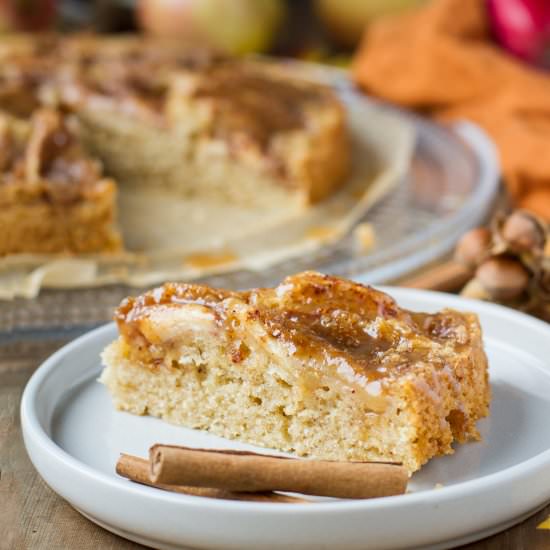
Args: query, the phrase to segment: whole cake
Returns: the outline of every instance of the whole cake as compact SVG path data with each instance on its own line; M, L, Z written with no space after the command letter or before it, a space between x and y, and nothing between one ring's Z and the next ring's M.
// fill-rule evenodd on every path
M104 370L100 379L110 390L116 408L138 414L149 414L176 423L262 446L325 459L398 461L414 472L435 455L453 453L451 443L480 439L475 421L487 415L490 396L487 365L477 315L447 309L435 314L415 313L400 308L387 294L352 282L307 271L287 278L277 288L233 292L196 285L170 283L137 297L124 300L115 314L121 336L103 351Z
M0 39L0 115L30 121L36 112L46 108L62 119L69 113L83 153L101 161L104 172L122 186L168 189L186 197L202 197L257 208L301 209L324 199L336 191L345 181L350 168L350 150L343 107L329 88L297 79L270 63L226 58L203 48L140 37L104 38L89 36L20 37ZM65 242L56 247L50 242L48 252L112 251L113 245L101 238L68 246ZM17 250L0 235L0 254L36 251L34 244L21 240ZM0 165L0 185L11 178L9 169ZM0 211L0 226L12 224L13 219Z

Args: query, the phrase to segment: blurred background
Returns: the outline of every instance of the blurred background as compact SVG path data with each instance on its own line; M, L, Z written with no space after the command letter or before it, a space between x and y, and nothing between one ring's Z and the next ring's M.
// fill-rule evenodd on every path
M114 33L138 32L206 44L234 55L264 54L323 64L346 71L328 70L335 87L349 99L355 94L390 109L414 124L417 145L404 183L384 204L369 212L368 222L374 226L378 244L362 256L355 252L343 262L340 248L327 270L349 276L368 275L367 283L396 280L396 264L402 265L406 255L416 258L418 268L463 238L468 254L458 246L461 263L467 266L466 279L488 279L479 296L517 306L548 319L550 315L550 137L550 0L58 0L0 0L0 33L52 31ZM494 192L482 163L493 143L498 153L499 193L508 215L514 208L526 212L507 225L501 215L490 220L486 213ZM443 284L423 281L422 286L447 290L459 290L465 279L455 280L444 271ZM409 242L414 235L429 239L415 244L418 250L394 249L390 245ZM477 233L466 233L473 225L486 222L488 227ZM446 220L451 228L443 240L441 224ZM484 139L471 139L473 123ZM248 279L229 284L233 286L252 286ZM382 265L392 267L382 275L376 270ZM464 134L463 122L469 123L469 135ZM106 299L109 308L118 296Z
M270 53L313 60L326 60L338 63L345 63L359 40L365 26L379 16L399 12L421 4L423 0L95 0L2 0L0 11L0 27L1 31L88 30L103 32L126 32L141 29L157 35L198 36L218 47L235 54L254 53Z
M88 31L111 33L142 31L154 35L198 40L235 55L262 53L351 68L350 78L369 94L444 122L469 120L484 128L499 148L504 183L514 205L526 208L550 221L550 155L547 147L550 134L550 80L546 71L550 65L550 2L546 0L95 0L1 0L0 5L0 31Z

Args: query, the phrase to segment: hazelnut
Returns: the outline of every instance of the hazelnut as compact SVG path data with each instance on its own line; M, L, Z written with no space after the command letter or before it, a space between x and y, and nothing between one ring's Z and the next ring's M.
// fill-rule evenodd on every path
M475 276L477 280L492 298L498 300L510 300L518 297L526 290L529 283L529 273L521 263L513 259L505 257L493 257L482 263L478 268Z
M467 283L461 291L461 295L468 298L480 300L490 300L491 298L485 289L478 280L474 278Z
M546 229L543 223L537 217L526 211L521 210L517 210L507 217L502 226L501 235L510 247L518 251L526 252L540 250L544 248L546 237Z
M490 230L484 227L480 227L471 230L464 234L457 244L454 255L456 260L470 267L474 267L480 264L485 258L491 246L492 238Z

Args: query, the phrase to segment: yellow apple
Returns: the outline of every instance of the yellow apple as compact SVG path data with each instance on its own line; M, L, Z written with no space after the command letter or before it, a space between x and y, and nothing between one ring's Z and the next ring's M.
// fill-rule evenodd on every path
M221 48L235 54L241 54L251 52L261 52L267 50L272 43L284 15L284 3L280 0L199 0L196 6L196 14L197 20L210 38Z
M413 8L421 4L427 0L315 0L315 7L318 14L332 36L341 43L347 46L352 46L357 43L366 25L373 19L382 15L397 13Z
M149 33L174 37L192 37L196 36L205 37L215 46L229 53L236 54L266 51L272 43L285 14L284 0L139 0L137 14L140 25Z

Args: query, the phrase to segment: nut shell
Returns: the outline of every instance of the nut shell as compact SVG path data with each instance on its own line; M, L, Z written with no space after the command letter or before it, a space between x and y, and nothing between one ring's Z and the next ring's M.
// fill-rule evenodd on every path
M454 256L457 261L471 267L475 267L481 263L487 256L491 246L492 240L492 235L490 229L483 227L479 227L471 230L464 234L457 244Z
M529 273L525 267L518 261L507 257L493 257L483 262L476 271L476 278L492 299L501 300L512 300L518 298L526 291L529 284Z
M544 247L546 239L546 228L544 223L531 213L521 210L517 210L507 217L503 223L501 231L501 235L511 249L522 252L532 252L541 251Z

